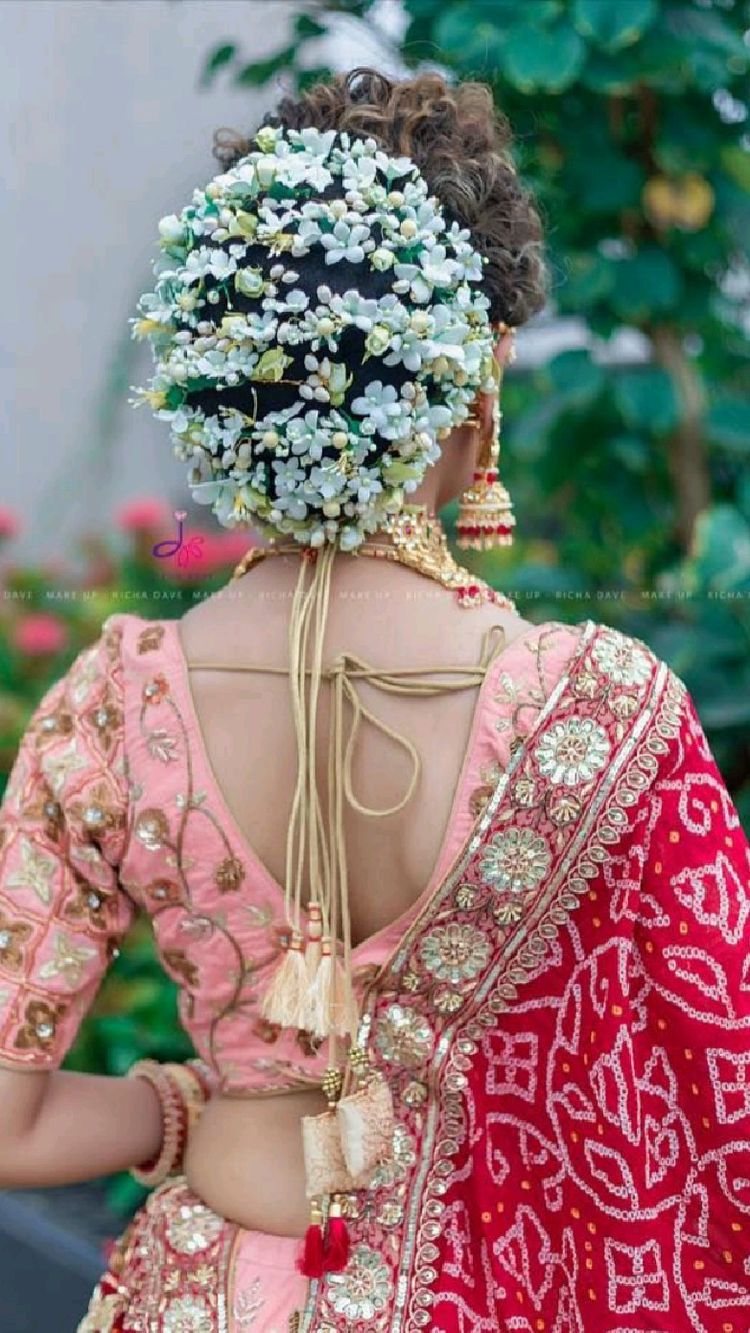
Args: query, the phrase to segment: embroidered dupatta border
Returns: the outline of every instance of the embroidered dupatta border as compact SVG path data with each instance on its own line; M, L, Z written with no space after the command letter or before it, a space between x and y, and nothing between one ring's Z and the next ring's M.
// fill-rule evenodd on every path
M649 685L649 695L604 772L599 787L585 809L576 830L531 913L505 943L500 956L479 985L468 1008L476 1012L464 1014L449 1034L446 1030L437 1047L445 1095L432 1098L420 1149L422 1172L416 1171L412 1182L414 1227L405 1237L398 1290L408 1292L408 1276L418 1244L419 1206L425 1211L440 1162L450 1160L448 1145L432 1158L443 1122L448 1139L450 1123L460 1113L459 1096L468 1079L460 1066L468 1067L469 1044L516 998L517 990L537 967L566 917L576 909L610 848L621 835L623 821L616 816L617 798L622 805L634 805L646 785L654 779L659 757L666 752L667 747L659 732L662 715L668 737L675 734L678 714L672 707L683 695L682 683L659 661ZM405 1321L396 1296L392 1333L413 1333L430 1322L427 1312L432 1283L416 1272ZM567 687L596 636L591 632L583 645L583 651L564 678ZM553 914L560 899L563 880L573 897L559 907L563 917L555 921ZM465 1050L460 1050L460 1033L466 1037ZM618 789L613 806L603 807ZM526 759L530 745L525 746L521 758Z
M407 989L397 981L415 947L417 933L438 916L486 840L489 827L496 821L515 775L528 760L542 730L565 697L580 705L593 697L583 687L577 696L574 685L584 686L592 647L603 634L629 644L651 667L635 716L617 740L597 787L569 832L569 837L533 903L512 932L508 933L456 1018L444 1020L427 1067L426 1080L432 1090L417 1152L407 1187L400 1248L392 1276L390 1333L414 1333L432 1322L429 1311L438 1274L434 1265L446 1165L459 1149L462 1089L466 1086L473 1041L518 994L518 989L537 967L565 920L575 910L611 846L618 841L625 823L623 806L632 806L655 776L659 759L667 750L666 740L676 735L683 683L641 643L628 639L589 620L581 627L580 644L500 778L468 844L439 889L414 922L389 962L385 1001L390 1003ZM319 1324L316 1319L324 1292L321 1282L311 1282L300 1333L330 1333L360 1322L327 1314ZM369 993L360 1036L363 1045L369 1039L381 993ZM611 711L608 720L614 729L618 720ZM372 1320L371 1327L386 1328L384 1322ZM618 798L603 809L615 790Z

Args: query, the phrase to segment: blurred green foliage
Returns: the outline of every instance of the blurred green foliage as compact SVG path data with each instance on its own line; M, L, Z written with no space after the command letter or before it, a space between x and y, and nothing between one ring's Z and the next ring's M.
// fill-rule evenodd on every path
M503 478L514 498L519 536L512 551L475 559L475 567L516 596L521 612L533 619L594 617L644 638L680 672L694 693L720 764L750 825L750 282L746 246L750 225L750 137L748 122L749 0L449 0L403 0L404 29L400 39L381 31L385 73L439 67L455 78L485 80L515 130L517 166L538 197L546 229L552 278L552 312L575 321L576 345L536 368L505 376ZM368 51L382 13L381 0L321 0L303 5L278 51L253 61L238 40L225 42L204 61L203 82L226 77L240 86L306 87L328 72L321 60L342 22L368 27ZM623 360L623 329L642 352Z

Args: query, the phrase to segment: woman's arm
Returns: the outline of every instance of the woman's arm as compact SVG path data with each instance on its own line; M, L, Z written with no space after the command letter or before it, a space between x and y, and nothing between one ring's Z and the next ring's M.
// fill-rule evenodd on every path
M145 1081L57 1073L133 915L135 907L119 882L119 868L127 836L128 793L125 775L121 668L118 631L106 628L98 643L78 656L68 673L47 692L34 714L21 743L0 810L0 1184L37 1186L85 1179L150 1160L158 1153L162 1130L158 1095Z
M125 1170L154 1159L160 1151L163 1131L162 1110L155 1089L145 1079L111 1077L60 1072L20 1073L0 1068L0 1189L62 1185Z

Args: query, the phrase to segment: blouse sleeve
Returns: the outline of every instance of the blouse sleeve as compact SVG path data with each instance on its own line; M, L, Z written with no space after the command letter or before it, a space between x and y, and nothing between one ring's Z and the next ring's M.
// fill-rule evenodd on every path
M641 962L635 984L640 1013L640 1038L651 1051L647 1086L662 1103L662 1120L651 1125L654 1170L673 1182L675 1169L683 1180L675 1220L675 1263L681 1265L681 1289L688 1305L703 1309L746 1288L747 1233L750 1226L750 867L750 847L707 742L690 696L685 690L677 734L669 743L670 752L652 789L640 909L634 936Z
M81 1020L95 994L115 948L133 918L133 904L119 884L117 871L127 830L127 789L124 767L122 691L117 629L108 623L98 642L80 654L64 677L48 691L37 708L20 745L0 810L0 1065L16 1069L44 1070L58 1067L75 1038Z

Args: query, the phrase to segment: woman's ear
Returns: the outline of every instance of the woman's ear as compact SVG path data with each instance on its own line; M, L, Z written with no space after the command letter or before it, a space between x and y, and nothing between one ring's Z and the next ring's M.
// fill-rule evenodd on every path
M497 336L493 349L493 357L502 371L513 358L515 343L515 331L503 323L496 327ZM476 401L476 414L478 418L482 437L488 435L493 428L493 395L488 393L478 393Z

